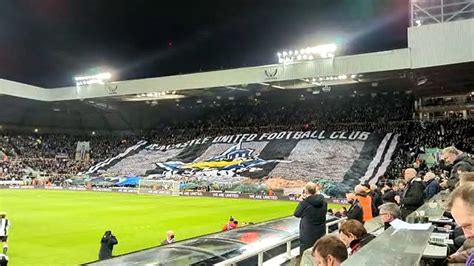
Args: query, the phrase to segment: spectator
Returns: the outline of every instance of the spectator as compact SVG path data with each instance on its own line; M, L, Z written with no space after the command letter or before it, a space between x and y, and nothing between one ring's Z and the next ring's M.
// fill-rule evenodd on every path
M407 186L407 184L406 180L400 180L399 184L398 185L398 191L397 189L398 195L400 195L401 196L405 190Z
M395 199L401 207L401 217L405 220L408 215L423 205L424 201L424 186L422 183L421 179L416 177L417 173L415 169L411 168L406 169L404 174L404 178L407 183L407 185L401 197L397 195Z
M379 207L383 204L382 195L381 191L380 191L376 185L372 184L371 186L370 184L370 191L371 189L370 195L372 199L373 203L372 202L373 217L375 217L379 215Z
M325 235L326 231L325 222L326 224L327 203L325 199L320 193L320 187L310 181L305 187L304 192L294 213L295 217L301 218L299 229L300 235L300 256L307 249L313 246L318 239Z
M434 173L433 172L429 172L424 175L423 179L425 187L424 194L425 200L429 200L430 199L441 191L441 188L438 182Z
M114 245L118 244L118 242L117 238L113 235L111 231L106 231L104 235L101 240L101 245L99 253L99 260L103 260L107 259L112 258L112 254Z
M392 203L396 203L395 198L395 197L397 194L397 192L392 188L393 186L391 182L386 182L382 190L381 191L383 195L382 194L382 199L384 203L390 202Z
M339 236L342 241L349 250L349 255L352 255L362 247L376 237L374 235L368 234L362 223L356 220L351 219L346 221L341 224L339 231Z
M238 225L238 221L233 218L235 217L231 216L229 219L229 221L224 225L223 230L223 231L227 231L231 230L236 229Z
M317 241L313 247L312 252L314 259L315 265L328 266L339 266L347 259L348 255L347 249L342 241L337 237L332 235L328 235L323 237Z
M347 217L347 213L348 211L346 207L344 205L342 208L341 215L342 213L342 217Z
M351 206L347 212L347 219L354 219L362 223L371 220L373 217L372 205L372 201L371 197L367 193L365 187L361 185L357 185L354 190L355 190L355 194L353 193L348 193L346 196L348 200L351 204Z
M388 202L383 204L379 207L381 220L384 224L384 228L385 230L389 228L392 221L400 218L400 209L398 205L392 202Z
M175 242L175 235L173 231L169 230L170 231L167 231L166 235L166 239L161 242L161 245L167 245Z
M450 196L447 206L450 210L453 217L455 221L462 229L466 238L465 244L469 239L468 245L473 243L470 241L474 240L474 183L467 183L455 189ZM464 247L453 255L455 255L449 258L453 260L462 257L466 257L466 265L474 265L474 251L471 246L464 248Z
M462 172L467 172L474 171L474 163L473 159L469 157L469 155L459 150L453 146L445 148L442 152L440 159L447 165L452 167L450 173L449 179L445 181L441 184L441 187L446 188L454 189L456 184L459 180L459 174Z

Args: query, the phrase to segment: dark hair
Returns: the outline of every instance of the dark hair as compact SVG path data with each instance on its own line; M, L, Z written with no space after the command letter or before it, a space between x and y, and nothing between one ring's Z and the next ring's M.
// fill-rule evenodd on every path
M337 236L331 235L326 235L317 241L314 245L312 251L313 257L316 251L319 255L326 260L329 255L330 255L340 262L344 261L348 258L348 254L347 249L345 245Z
M342 223L340 227L339 232L345 234L345 235L350 236L350 234L354 235L355 238L360 238L367 234L367 232L362 223L357 220L351 219Z
M388 181L384 184L390 188L394 187L392 186L394 185L390 182Z
M370 190L371 188L369 183L367 182L363 182L365 183L360 184Z
M235 220L232 222L236 225L239 223L237 222L239 221Z

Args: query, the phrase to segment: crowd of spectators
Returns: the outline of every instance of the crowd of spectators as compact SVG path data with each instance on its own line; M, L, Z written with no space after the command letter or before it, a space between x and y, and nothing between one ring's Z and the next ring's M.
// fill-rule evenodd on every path
M298 205L294 215L301 218L300 225L300 245L304 250L299 252L303 254L303 265L340 265L345 260L390 227L392 222L397 219L404 220L411 223L415 222L428 223L429 217L417 212L421 206L443 190L447 190L448 195L452 191L446 205L440 205L447 210L443 215L454 219L454 223L443 222L443 230L451 230L454 243L450 244L445 262L456 263L467 263L464 265L474 265L474 231L472 227L474 220L474 160L470 155L451 146L443 149L436 163L441 166L444 176L440 176L430 168L425 172L421 169L408 168L404 169L402 178L394 182L385 180L376 185L364 183L356 185L353 192L346 195L348 201L351 205L348 212L328 210L324 198L320 197L316 205L315 200L320 194L319 189L315 190L310 188L319 188L318 184L308 183ZM324 236L316 230L308 230L321 224L318 219L324 219L326 209L328 214L347 218L339 227L339 234ZM372 223L375 217L379 217L384 226L369 234L364 225ZM330 250L321 246L322 242L330 246Z
M3 160L0 178L19 178L26 167L53 175L74 175L85 171L92 165L118 154L142 139L146 139L152 143L167 144L177 143L204 136L213 136L240 133L258 133L285 130L310 130L315 129L352 131L357 130L384 133L392 132L400 134L399 143L385 177L391 179L400 177L402 169L415 162L425 148L455 146L469 153L473 152L472 142L474 138L470 132L474 131L472 120L448 120L424 122L413 121L413 99L411 95L382 95L378 94L351 98L345 97L325 98L293 102L281 100L273 102L256 101L252 103L234 103L219 107L209 107L196 110L181 110L188 115L176 114L176 119L171 119L158 128L130 136L100 135L93 136L56 134L41 134L1 133L0 138L0 150L8 159ZM90 147L88 160L75 161L77 141L90 141Z

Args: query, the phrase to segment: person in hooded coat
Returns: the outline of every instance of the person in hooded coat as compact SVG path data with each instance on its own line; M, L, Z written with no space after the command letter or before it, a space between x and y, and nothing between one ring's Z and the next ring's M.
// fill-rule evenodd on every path
M318 239L325 235L326 231L325 225L326 221L327 203L324 197L318 193L321 191L319 186L311 182L306 184L304 192L294 213L295 217L301 218L299 227L300 231L300 254L302 254L306 249L311 248Z
M113 235L111 231L106 231L101 240L101 245L99 253L99 260L103 260L107 259L112 258L112 253L114 245L118 244L118 242L117 238Z

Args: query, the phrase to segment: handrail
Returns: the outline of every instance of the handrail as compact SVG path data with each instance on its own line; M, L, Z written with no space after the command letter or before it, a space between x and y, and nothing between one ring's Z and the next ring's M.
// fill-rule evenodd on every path
M237 264L239 262L257 255L258 257L258 266L263 266L263 253L286 243L287 247L286 252L289 258L291 251L291 242L299 238L299 233L296 233L272 244L253 249L240 255L224 261L219 263L215 264L216 266L233 265ZM339 219L325 224L326 228L326 235L329 231L329 227L334 225L339 224L348 218L344 217Z

